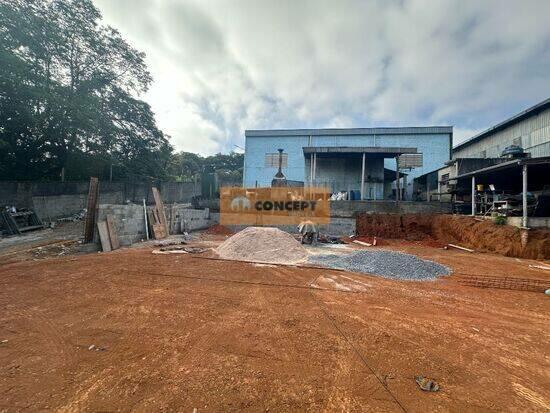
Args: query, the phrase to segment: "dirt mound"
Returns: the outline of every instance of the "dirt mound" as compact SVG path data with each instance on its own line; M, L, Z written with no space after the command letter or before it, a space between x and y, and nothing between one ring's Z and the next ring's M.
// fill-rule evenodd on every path
M521 241L521 232L517 227L496 225L491 221L478 221L470 217L462 216L423 214L408 214L404 215L392 214L360 214L357 219L357 236L375 236L385 238L395 238L433 243L435 247L439 243L455 243L481 251L491 252L507 256L534 259L550 259L550 230L530 230L528 234L528 241L524 247Z
M234 234L234 231L227 227L222 225L217 224L208 228L205 232L209 234L216 235L230 235Z
M218 247L216 251L221 258L261 262L290 264L299 262L305 260L308 254L305 248L291 235L277 228L263 227L248 227L229 238Z

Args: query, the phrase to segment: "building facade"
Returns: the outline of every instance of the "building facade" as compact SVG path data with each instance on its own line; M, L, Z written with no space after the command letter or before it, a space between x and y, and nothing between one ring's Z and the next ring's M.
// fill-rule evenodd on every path
M506 147L513 145L521 147L533 158L550 156L550 98L549 98L492 127L460 144L453 148L453 158L498 158Z
M394 198L396 185L396 157L401 161L399 188L404 188L402 199L409 199L412 195L412 186L413 178L443 166L450 158L452 143L452 127L446 126L432 127L324 129L274 130L246 130L245 154L243 184L246 187L269 187L279 165L279 149L283 149L282 160L282 170L287 180L309 185L329 187L332 192L346 191L361 195L359 199L381 200ZM412 159L414 168L405 168Z

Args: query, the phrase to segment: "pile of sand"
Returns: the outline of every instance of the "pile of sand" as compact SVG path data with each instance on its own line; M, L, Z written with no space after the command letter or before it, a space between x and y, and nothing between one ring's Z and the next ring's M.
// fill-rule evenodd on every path
M277 228L261 227L248 227L229 238L218 247L216 251L221 258L259 262L290 264L296 263L305 260L308 256L306 249L291 235Z

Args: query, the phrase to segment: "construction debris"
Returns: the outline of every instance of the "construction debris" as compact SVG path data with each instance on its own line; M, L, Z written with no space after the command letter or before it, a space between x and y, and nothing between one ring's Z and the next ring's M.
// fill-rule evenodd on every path
M351 241L354 243L365 246L369 247L373 245L373 244L357 240L353 240L355 241Z
M416 383L417 383L421 390L431 392L437 392L440 388L440 386L432 379L427 378L422 376L416 376L415 379Z
M277 228L261 227L248 227L229 238L218 247L216 251L221 258L229 259L244 260L257 262L291 264L306 260L308 255L307 251L292 235Z
M107 215L106 221L101 221L97 223L97 226L101 245L104 252L108 252L120 248L120 244L118 238L115 225L114 224L112 215Z
M449 247L461 250L472 253L476 251L475 250L468 248L453 244L447 244L447 247Z
M29 209L17 209L13 207L7 207L2 211L0 213L0 229L4 227L4 232L8 235L17 235L24 232L44 228L43 223L34 211Z

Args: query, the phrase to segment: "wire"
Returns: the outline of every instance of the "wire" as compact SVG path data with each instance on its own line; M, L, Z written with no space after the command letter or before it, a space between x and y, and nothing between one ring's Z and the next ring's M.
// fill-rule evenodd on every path
M346 335L333 318L329 315L328 311L324 308L320 301L316 298L314 292L310 290L310 294L316 304L335 329L350 346L354 352L360 359L367 368L376 378L386 391L392 398L401 409L405 413L407 412L403 405L399 401L389 388L383 379L379 377L375 370L371 367L362 353L358 350L354 344Z

